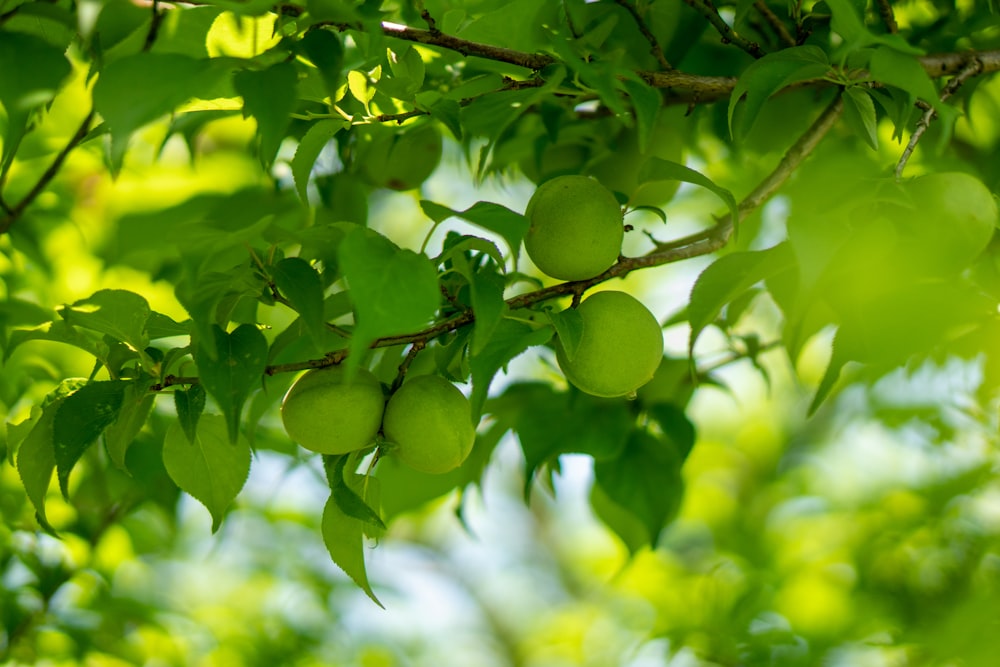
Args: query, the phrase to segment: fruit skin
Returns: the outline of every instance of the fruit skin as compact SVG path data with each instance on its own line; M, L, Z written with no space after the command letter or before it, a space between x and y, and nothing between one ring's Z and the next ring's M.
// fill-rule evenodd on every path
M345 370L338 365L329 368L312 370L299 377L286 394L281 405L281 414L285 430L291 438L305 448L321 454L342 454L361 449L372 443L380 427L385 406L385 400L381 384L371 372L365 369L359 369L350 384L345 384Z
M976 177L963 172L940 172L919 177L904 183L903 188L910 198L913 208L896 221L904 244L913 246L913 252L919 257L946 271L964 269L986 248L993 236L998 220L997 202L990 190Z
M475 440L475 427L472 422L470 402L459 389L442 377L434 375L421 375L409 379L389 399L383 421L383 432L387 441L395 446L392 451L402 463L418 471L433 474L445 473L459 466L468 457Z
M442 157L443 143L441 134L433 124L424 123L405 129L401 133L390 132L381 127L359 137L358 158L363 175L374 185L400 191L415 189L425 181L437 167Z
M620 206L612 193L595 179L578 175L564 175L547 181L537 188L528 203L525 214L530 224L524 243L527 254L539 269L547 275L560 280L581 280L593 277L608 269L618 258L624 236L623 215Z
M661 327L651 312L638 300L626 293L615 291L596 292L582 301L577 309L583 321L583 332L575 354L571 361L557 339L556 351L558 364L569 382L586 393L601 397L617 397L631 394L651 380L660 364L663 354L663 336Z

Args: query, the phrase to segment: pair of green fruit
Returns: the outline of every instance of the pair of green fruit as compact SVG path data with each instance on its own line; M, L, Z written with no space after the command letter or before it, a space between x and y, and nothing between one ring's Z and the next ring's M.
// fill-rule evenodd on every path
M526 207L529 228L524 241L526 252L538 268L551 277L569 281L590 279L603 273L618 260L624 235L623 212L615 196L597 180L585 176L567 175L548 180L538 187ZM593 294L581 302L577 309L583 325L582 336L572 353L556 340L557 361L568 381L584 392L601 397L629 396L652 378L663 356L663 339L661 327L651 312L639 301L627 293L616 291L601 291Z
M459 389L439 375L421 375L408 379L386 402L382 385L370 371L360 368L349 382L342 367L311 370L298 378L284 397L281 409L282 420L288 435L306 449L328 455L344 454L370 447L381 428L389 449L401 462L420 472L440 474L458 467L470 454L475 438L475 427L472 421L470 403Z

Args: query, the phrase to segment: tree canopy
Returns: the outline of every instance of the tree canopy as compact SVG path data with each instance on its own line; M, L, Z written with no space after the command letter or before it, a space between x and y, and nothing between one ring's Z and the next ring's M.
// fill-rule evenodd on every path
M633 641L667 638L670 652L715 664L854 664L868 654L903 664L989 664L995 653L998 542L996 456L1000 274L996 194L1000 189L1000 10L993 1L425 0L0 1L0 403L6 427L0 446L0 657L19 663L140 664L164 645L163 664L189 664L207 651L175 642L167 616L185 614L121 574L131 552L163 567L185 552L187 497L204 506L221 541L231 520L279 540L303 527L321 538L331 562L379 606L386 595L370 577L370 560L446 502L467 525L490 477L502 475L505 442L520 446L514 494L530 505L549 502L583 461L587 503L621 554L617 593L644 600L656 618ZM217 664L317 664L324 652L361 662L357 646L331 648L319 623L301 619L268 638L237 636L243 655L207 652ZM284 518L246 484L258 467L313 475L328 499ZM263 540L256 545L308 590L342 594L338 578ZM331 415L310 398L290 428L281 402L299 377L344 393ZM508 629L491 628L517 664L532 664ZM356 425L362 441L343 452L326 443ZM555 544L555 571L574 567L570 549ZM352 422L365 400L379 407L363 425ZM372 654L364 664L408 664ZM264 556L241 571L267 572Z

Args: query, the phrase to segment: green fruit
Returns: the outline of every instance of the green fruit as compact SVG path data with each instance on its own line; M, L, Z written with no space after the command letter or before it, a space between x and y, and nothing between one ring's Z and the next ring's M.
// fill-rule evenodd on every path
M382 385L372 373L360 368L351 382L345 384L345 370L338 365L330 368L312 370L299 377L285 395L281 408L281 414L285 430L291 438L305 448L321 454L342 454L361 449L372 443L379 429L385 405Z
M437 167L442 157L443 143L441 134L433 124L423 123L405 129L401 132L391 132L381 126L359 136L358 159L363 175L374 185L400 191L415 189L425 181Z
M554 178L539 186L529 201L525 214L529 221L529 228L524 241L527 254L540 270L551 277L563 280L581 280L593 277L608 269L617 259L620 253L624 232L622 211L613 194L596 180L580 175L567 175Z
M472 422L470 404L462 392L450 382L437 375L419 375L405 382L389 399L383 421L383 430L386 440L395 446L393 451L400 461L418 471L434 474L444 473L457 467L468 457L475 439L475 427Z
M626 293L615 291L601 291L588 296L577 308L583 323L582 336L571 360L558 340L556 348L558 364L569 382L586 393L601 397L613 397L629 395L651 380L660 364L663 354L663 337L661 327L651 312L638 300Z
M903 247L901 252L907 252L944 270L960 270L968 266L986 248L993 236L998 219L997 202L990 190L978 179L966 173L946 172L926 175L905 183L904 190L910 197L912 208L896 220Z

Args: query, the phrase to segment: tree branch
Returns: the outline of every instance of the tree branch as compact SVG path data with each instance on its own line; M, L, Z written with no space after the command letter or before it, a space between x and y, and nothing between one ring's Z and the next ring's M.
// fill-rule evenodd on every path
M616 3L622 7L630 14L641 33L651 45L650 51L663 70L673 70L674 68L666 58L664 53L658 41L636 9L628 0L615 0Z
M740 48L755 58L761 58L765 53L757 43L748 40L740 35L726 23L710 0L684 0L684 2L707 19L710 24L718 31L724 44L732 43Z
M85 118L75 133L28 193L23 197L21 201L10 209L8 215L0 221L0 235L8 232L12 226L25 210L44 190L56 175L71 151L82 142L89 132L89 127L95 113L91 110Z
M885 25L888 32L893 34L898 33L898 25L895 19L893 7L892 6L890 0L876 0L876 4L883 22Z
M774 32L783 43L790 47L797 46L797 42L780 19L767 5L765 0L755 0L754 5L755 9L760 13Z
M937 114L933 107L928 106L913 132L895 168L895 176L897 180L901 179L903 171L922 136L929 128L931 123ZM968 79L981 73L983 66L981 61L977 58L972 58L961 71L957 74L945 85L940 94L940 100L943 102L950 98Z

